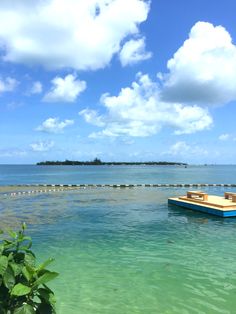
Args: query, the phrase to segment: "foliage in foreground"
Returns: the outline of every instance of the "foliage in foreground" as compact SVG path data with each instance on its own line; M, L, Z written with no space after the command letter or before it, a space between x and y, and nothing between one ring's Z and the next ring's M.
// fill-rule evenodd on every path
M0 314L29 314L33 313L42 314L46 314L55 313L55 300L53 291L45 284L59 275L46 269L45 268L54 260L50 258L36 268L36 259L34 254L31 250L32 243L31 238L25 235L25 224L23 224L20 232L8 231L10 238L5 238L0 241ZM1 235L3 233L0 229Z

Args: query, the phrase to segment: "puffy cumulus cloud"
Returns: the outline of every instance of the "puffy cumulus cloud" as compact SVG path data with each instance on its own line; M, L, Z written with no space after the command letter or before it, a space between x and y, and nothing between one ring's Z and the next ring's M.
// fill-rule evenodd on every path
M207 129L212 125L212 119L207 110L207 109L196 106L185 106L179 103L171 103L160 101L160 92L157 84L150 79L148 75L143 75L139 73L135 82L133 82L131 87L122 88L118 96L111 96L107 94L102 95L100 102L106 108L106 113L101 115L97 112L93 110L86 109L80 112L86 121L97 126L103 127L103 130L90 134L92 138L108 136L113 137L123 136L142 137L150 136L156 134L165 126L172 127L176 134L188 134Z
M41 82L37 81L35 81L34 83L33 81L32 89L31 87L30 94L38 94L42 93L43 87Z
M66 128L66 127L74 124L74 120L71 120L67 119L63 121L60 121L59 118L48 118L48 119L44 121L41 125L36 128L36 131L40 131L48 133L55 133L53 134L63 133L64 128Z
M9 92L14 90L19 83L16 79L9 77L5 78L7 79L1 79L0 77L0 93L5 92Z
M153 55L149 52L146 52L145 45L145 38L141 38L136 40L132 39L126 42L122 48L119 55L122 66L130 65L135 64L141 61L149 59Z
M37 142L30 144L31 149L35 152L44 152L48 151L54 146L54 142L52 141L41 141Z
M168 62L167 66L170 72L162 77L163 87L162 99L166 101L203 104L223 104L236 99L236 47L232 42L231 36L223 26L214 26L210 23L202 22L198 22L192 28L190 32L189 37Z
M196 145L190 145L188 144L184 141L178 141L169 148L169 151L164 153L164 155L179 156L183 157L184 156L191 156L195 155L199 156L208 155L208 151Z
M139 33L139 24L145 21L149 12L150 4L148 0L91 0L87 1L81 0L62 0L26 1L11 0L13 1L2 0L0 3L0 37L2 52L4 60L14 62L21 63L29 65L40 64L49 69L69 68L68 67L80 70L96 69L103 68L108 65L114 54L119 52L121 44L126 38Z
M74 102L81 92L82 93L86 88L86 83L87 82L78 80L75 75L70 74L64 77L64 79L60 77L56 77L51 81L53 85L53 86L49 92L43 97L43 101L48 102Z
M195 105L191 106L186 106L179 104L173 104L174 112L171 118L169 119L170 125L177 128L177 129L174 134L189 134L208 129L212 126L213 122L212 118L209 114L208 110ZM170 103L169 105L170 111L172 106ZM174 119L177 118L177 120Z

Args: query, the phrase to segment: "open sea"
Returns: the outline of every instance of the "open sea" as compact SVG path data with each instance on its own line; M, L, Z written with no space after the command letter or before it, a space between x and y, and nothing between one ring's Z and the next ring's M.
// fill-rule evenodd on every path
M236 184L236 166L158 166L44 166L22 165L0 165L0 229L10 227L17 228L23 220L27 222L28 232L33 239L33 247L39 262L54 256L55 262L48 268L59 272L60 276L49 285L56 293L57 303L58 314L204 314L232 314L236 313L236 218L222 218L196 212L167 204L168 197L186 194L187 188L179 187L150 187L116 188L102 187L39 193L10 196L10 192L28 189L17 186L27 184L174 184L182 183ZM226 190L236 192L235 187L200 187L209 194L223 195Z

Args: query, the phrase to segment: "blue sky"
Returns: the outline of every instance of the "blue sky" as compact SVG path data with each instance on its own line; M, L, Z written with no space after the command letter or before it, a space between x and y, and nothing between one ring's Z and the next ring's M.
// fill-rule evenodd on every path
M33 163L45 160L91 160L97 157L105 161L179 161L197 164L207 163L228 164L236 163L236 129L235 125L236 109L236 3L232 0L197 0L155 0L150 1L134 0L46 0L36 1L1 0L0 5L0 163L17 164Z

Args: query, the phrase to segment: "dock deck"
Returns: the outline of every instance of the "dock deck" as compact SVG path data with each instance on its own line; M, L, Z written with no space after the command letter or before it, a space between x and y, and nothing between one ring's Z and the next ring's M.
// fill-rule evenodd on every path
M223 197L212 195L207 195L208 197L203 199L202 197L201 199L202 193L203 192L199 192L199 196L195 191L193 192L192 193L195 194L194 197L190 197L191 193L191 191L189 191L188 193L187 191L187 196L183 196L171 198L168 199L168 204L172 204L193 210L199 211L223 217L232 217L236 216L236 202L231 199Z

